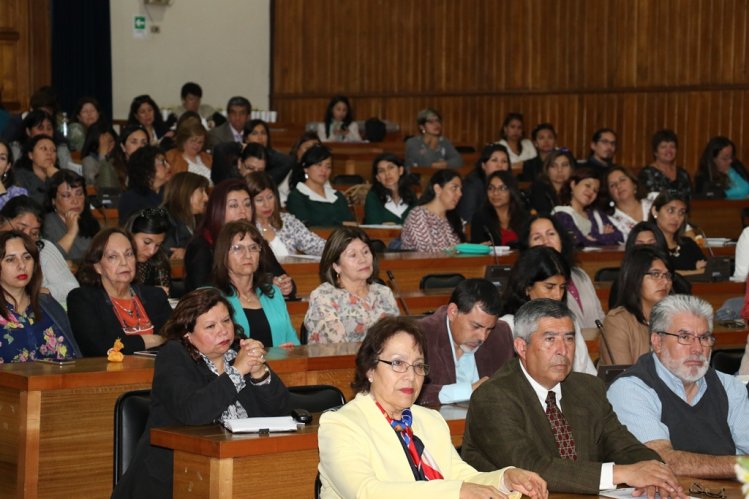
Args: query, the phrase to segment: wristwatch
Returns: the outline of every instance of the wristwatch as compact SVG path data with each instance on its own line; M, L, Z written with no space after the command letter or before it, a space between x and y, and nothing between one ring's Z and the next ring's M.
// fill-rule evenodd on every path
M271 372L268 366L264 365L265 370L263 375L258 378L254 378L250 373L250 381L255 384L257 384L262 382L266 380L270 376L270 372Z

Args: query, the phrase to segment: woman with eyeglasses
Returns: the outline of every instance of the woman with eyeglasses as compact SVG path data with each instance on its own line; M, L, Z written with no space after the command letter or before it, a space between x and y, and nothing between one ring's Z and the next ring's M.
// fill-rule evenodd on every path
M664 191L655 198L651 208L649 221L655 223L666 239L667 249L676 270L689 270L702 269L706 266L707 261L701 249L693 239L684 235L686 229L689 207L687 198L676 192Z
M84 178L76 173L69 170L59 170L50 180L45 206L48 212L45 217L43 233L45 238L54 242L68 261L78 261L83 258L91 243L92 238L100 231L100 225L91 213L86 196L86 183Z
M165 340L158 333L169 317L172 309L162 288L137 284L135 243L130 233L118 228L103 229L96 235L75 276L82 285L69 293L67 303L68 315L76 338L84 356L105 356L118 337L124 345L122 352L127 354L161 345Z
M246 337L259 341L266 347L278 347L289 348L299 344L298 336L292 325L281 290L273 284L273 275L266 270L264 254L269 248L263 244L263 238L255 226L248 220L238 220L227 224L222 228L216 243L213 264L214 285L224 293L233 309L232 321L241 326Z
M211 271L213 265L215 245L222 227L231 221L242 220L252 221L254 214L252 198L248 185L245 181L238 179L228 179L215 186L209 197L205 215L186 248L184 261L185 271L184 285L187 292L200 287L211 285L213 278ZM266 268L274 277L274 284L279 287L284 296L293 296L295 292L295 284L292 278L287 275L271 250L263 253Z
M480 157L476 161L474 169L463 179L462 195L457 207L458 212L464 221L469 222L486 201L487 195L488 176L498 171L510 171L510 159L506 147L497 143L487 145L482 149Z
M544 163L542 171L533 182L531 186L530 195L532 208L540 215L550 214L554 207L561 204L560 195L563 188L568 182L576 163L575 159L567 149L560 149L549 153Z
M447 168L456 169L463 166L463 158L448 139L443 136L442 116L436 109L426 108L419 112L416 120L420 135L409 138L405 143L405 164L407 168L416 167L429 167L437 169L443 169Z
M167 212L162 208L147 208L134 213L127 222L124 227L132 236L135 243L136 257L136 272L137 282L144 285L161 287L168 296L171 288L171 269L169 258L163 248L163 243L166 238L170 225Z
M384 316L400 314L392 291L388 287L374 282L378 271L377 258L371 247L370 239L364 231L357 227L347 227L343 226L334 230L326 243L320 263L320 274L321 284L310 295L308 309L304 319L304 325L309 333L308 339L309 343L333 343L361 341L365 336L369 327Z
M318 437L320 456L321 498L379 497L486 498L504 498L513 490L535 499L548 498L545 481L535 473L511 467L489 472L478 472L463 461L453 446L447 425L439 412L415 404L429 370L425 357L426 341L424 334L414 322L406 318L390 317L382 319L372 326L357 353L353 387L357 393L355 398L336 411L328 411L321 416Z
M128 189L120 196L118 208L120 226L124 224L132 213L143 208L156 208L162 204L164 187L171 175L170 166L164 155L158 147L152 146L144 146L133 153L128 162Z
M486 199L482 207L474 215L471 224L471 243L485 243L493 246L504 245L517 245L518 235L524 227L529 217L522 202L515 177L508 171L497 171L487 176Z
M69 265L56 245L51 241L42 239L43 210L39 203L27 196L19 196L10 200L0 211L0 218L3 222L0 226L0 231L17 230L29 236L37 245L40 255L40 262L42 277L42 288L48 291L57 302L61 304L66 303L68 293L79 285L71 271Z
M672 278L674 271L669 258L664 252L654 246L637 246L626 252L618 278L618 299L614 308L609 311L603 323L603 329L599 347L601 355L599 365L622 364L634 364L640 356L650 351L650 334L648 326L652 307L672 292Z
M63 308L49 294L40 292L42 277L38 248L33 240L25 234L17 230L11 230L0 233L0 333L0 363L26 362L44 359L53 359L57 360L77 358L81 355L72 333L70 324Z

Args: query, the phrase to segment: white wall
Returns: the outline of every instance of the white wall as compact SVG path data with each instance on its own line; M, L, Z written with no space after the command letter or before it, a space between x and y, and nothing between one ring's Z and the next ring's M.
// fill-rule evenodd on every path
M179 105L181 86L188 81L196 81L203 89L203 102L218 108L225 108L228 98L234 95L242 95L250 99L254 108L267 109L270 90L270 0L174 0L171 6L144 6L142 0L112 0L110 4L111 14L113 90L113 114L115 119L126 119L132 97L146 93L150 94L161 108ZM159 26L160 33L149 33L146 39L136 39L133 35L133 17L137 15L145 15L149 26Z

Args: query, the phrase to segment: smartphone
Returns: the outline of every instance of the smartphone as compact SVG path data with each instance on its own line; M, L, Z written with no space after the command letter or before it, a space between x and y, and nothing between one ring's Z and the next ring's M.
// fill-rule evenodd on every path
M291 413L292 418L296 421L300 423L309 424L312 420L311 414L306 409L293 409Z
M75 359L63 359L45 358L37 359L36 362L41 363L53 365L62 366L71 365L75 363Z

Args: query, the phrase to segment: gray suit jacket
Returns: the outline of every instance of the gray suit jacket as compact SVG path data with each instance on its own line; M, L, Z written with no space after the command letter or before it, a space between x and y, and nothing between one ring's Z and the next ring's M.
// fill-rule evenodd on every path
M229 142L235 142L233 134L228 121L221 125L210 130L209 135L209 143L212 148L219 144Z
M466 461L480 471L494 470L510 465L536 472L546 480L550 491L593 494L599 491L601 463L630 464L646 460L661 460L657 453L644 446L620 423L607 400L603 382L594 376L572 372L561 384L562 391L561 408L571 427L575 441L578 460L574 461L560 458L550 425L536 394L522 372L519 360L514 359L503 366L493 377L478 388L472 396L467 417L462 454Z

